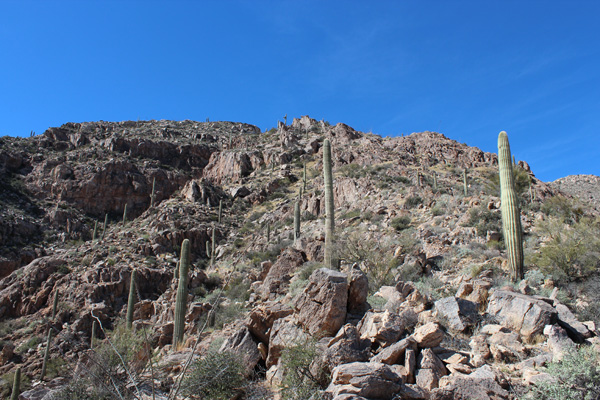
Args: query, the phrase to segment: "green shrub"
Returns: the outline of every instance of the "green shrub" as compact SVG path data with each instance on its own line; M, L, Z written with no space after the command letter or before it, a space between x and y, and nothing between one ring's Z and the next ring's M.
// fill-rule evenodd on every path
M410 227L411 219L409 216L401 216L395 218L391 220L390 224L392 228L399 232Z
M244 366L239 355L232 352L225 352L209 351L205 356L196 360L193 365L189 373L183 381L183 393L189 395L197 396L201 399L212 400L229 400L245 386L246 380L244 376Z
M322 367L310 368L318 355L315 340L310 340L304 343L285 348L282 352L281 357L281 364L284 370L281 391L281 398L285 400L309 399L318 396L318 392L322 385L328 380L324 372Z
M600 267L600 227L585 218L571 226L565 225L560 218L549 217L544 221L539 221L536 227L536 233L543 242L537 253L532 254L531 261L538 266L544 273L552 275L557 280L565 279L570 280L588 277Z
M566 355L561 362L552 363L548 366L547 371L552 377L552 381L542 383L533 387L528 396L530 398L544 400L552 400L556 399L565 400L595 400L600 398L600 355L591 347L583 347Z
M476 228L478 236L485 238L488 231L494 231L501 232L502 230L501 213L488 210L485 205L481 205L481 206L473 208L469 211L469 217L464 225L467 226Z
M422 204L423 200L420 196L409 196L405 201L404 206L406 209L410 209L414 208L419 205Z
M581 206L576 204L573 200L561 195L558 195L545 200L541 207L541 211L548 216L553 216L560 219L566 223L571 224L578 222L583 215L583 210Z

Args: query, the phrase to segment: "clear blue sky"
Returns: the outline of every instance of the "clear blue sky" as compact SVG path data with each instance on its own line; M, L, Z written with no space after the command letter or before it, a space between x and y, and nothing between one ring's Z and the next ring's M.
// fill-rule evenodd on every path
M528 161L539 178L547 181L571 174L600 174L600 1L592 1L274 1L52 1L0 0L0 135L26 136L70 121L160 119L223 120L249 122L267 130L286 114L290 117L305 115L335 123L344 122L360 130L387 136L426 130L438 131L455 140L495 152L498 131L507 130L515 157Z

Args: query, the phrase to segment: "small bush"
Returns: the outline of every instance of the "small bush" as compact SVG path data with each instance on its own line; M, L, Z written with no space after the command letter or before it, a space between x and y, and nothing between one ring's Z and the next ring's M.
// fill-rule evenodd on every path
M192 367L190 372L183 381L183 393L189 395L197 396L202 399L227 400L231 398L243 388L246 383L244 375L244 367L241 361L243 359L238 354L231 352L225 352L209 351L205 356L196 360Z
M327 381L323 368L310 368L318 355L315 341L308 341L305 343L285 348L282 352L281 357L281 363L284 370L284 376L282 381L281 398L285 400L309 399L318 394L321 385Z
M583 347L566 355L561 362L553 363L548 366L547 371L554 380L534 386L527 397L532 399L549 400L559 399L562 400L595 400L600 398L600 355L591 347Z
M408 197L405 201L404 206L406 209L411 209L416 207L421 204L422 204L423 200L420 196L410 196L412 197Z
M401 216L395 218L391 220L390 224L392 228L399 232L410 227L411 219L409 216Z
M469 218L464 225L476 228L478 236L485 238L488 231L494 231L501 232L502 225L500 212L489 211L485 205L478 206L480 207L472 208L469 212Z
M562 195L558 195L545 200L541 207L541 211L548 216L553 216L558 218L568 224L572 224L579 221L583 214L583 210L581 206L576 204L573 200L569 199Z
M557 280L566 279L570 280L588 277L597 270L600 263L600 228L590 221L584 219L570 226L564 224L560 218L550 217L543 221L539 222L536 228L536 234L544 241L537 252L532 255L532 262L539 266L543 272L551 275Z

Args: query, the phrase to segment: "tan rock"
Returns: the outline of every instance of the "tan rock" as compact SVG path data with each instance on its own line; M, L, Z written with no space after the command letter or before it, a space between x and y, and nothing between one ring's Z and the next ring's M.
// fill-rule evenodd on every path
M309 279L309 283L302 293L296 299L293 306L298 315L298 319L300 323L310 335L315 335L334 336L342 326L346 318L348 293L348 285L346 275L340 272L324 268L313 271Z
M341 365L333 369L331 383L326 391L334 397L344 394L351 394L368 398L387 400L391 400L402 388L402 379L388 365L373 362L367 363L355 362Z
M438 346L442 341L444 337L444 334L437 323L431 322L419 327L415 331L412 336L417 343L420 348L430 348Z

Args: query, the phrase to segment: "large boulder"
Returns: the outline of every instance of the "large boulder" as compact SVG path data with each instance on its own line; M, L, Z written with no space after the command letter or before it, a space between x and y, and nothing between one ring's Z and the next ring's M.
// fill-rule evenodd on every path
M255 368L261 359L261 355L258 349L258 343L252 336L246 327L243 327L238 330L232 335L227 337L223 343L219 351L223 352L227 351L236 353L240 358L245 368L245 374L248 378L252 376Z
M296 311L299 322L310 335L334 336L345 322L347 312L348 290L347 276L340 272L325 268L321 268L313 272L309 279L309 283L302 293L295 299L293 307Z
M350 324L347 324L342 327L334 338L330 340L327 348L323 354L323 362L331 369L339 365L358 361L363 362L368 361L370 355L369 348L372 342L360 338L360 334L356 327Z
M291 248L286 248L275 262L269 269L263 282L263 283L257 291L263 299L273 300L278 296L286 293L291 279L295 272L306 260L306 255L301 251Z
M274 301L269 301L253 309L250 313L246 323L249 330L258 340L268 345L270 332L271 328L276 320L280 319L292 314L293 310L287 305Z
M446 368L443 363L430 348L427 348L422 350L417 360L418 368L416 375L416 384L421 387L430 390L438 387L440 378L448 373Z
M391 365L394 364L398 364L406 360L405 353L409 350L417 351L417 345L415 341L412 337L408 337L384 349L372 358L371 362L378 362L387 364Z
M348 313L353 314L362 314L370 308L367 302L369 283L366 275L355 263L350 272L350 277L348 299Z
M498 384L496 376L491 367L486 365L467 375L452 374L441 378L439 382L439 388L435 389L431 392L430 400L508 400L510 397L509 393Z
M530 337L534 335L542 333L545 325L551 325L556 323L558 314L554 308L544 301L531 296L509 291L501 290L496 290L490 297L487 309L487 313L497 319L500 324L526 337Z
M446 297L435 302L434 307L436 316L441 323L449 329L456 332L463 332L474 325L477 321L478 317L477 307L476 303L464 299L453 297Z
M444 337L444 332L440 328L438 324L434 322L430 322L416 329L412 336L418 345L419 348L432 348L440 345Z
M391 400L398 393L402 390L403 384L400 376L394 372L392 368L386 364L370 362L371 363L353 362L354 363L343 364L335 368L332 373L332 381L326 392L332 395L334 398L343 394L350 394L363 397L374 400Z
M387 311L382 312L376 311L371 311L367 312L358 324L357 328L360 332L361 337L376 342L382 347L386 347L398 341L407 330L408 328L412 328L417 322L418 316L413 310L409 308L402 311L398 314Z
M275 321L272 326L268 349L268 356L266 360L266 366L269 368L278 363L282 350L287 347L307 343L308 337L303 331L301 327L297 325L293 315Z
M555 307L558 313L558 322L567 332L571 338L580 343L584 341L585 339L593 336L593 333L582 323L577 319L567 306L559 303Z

